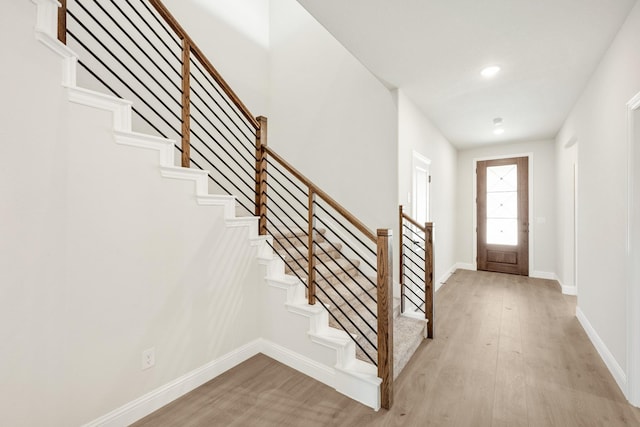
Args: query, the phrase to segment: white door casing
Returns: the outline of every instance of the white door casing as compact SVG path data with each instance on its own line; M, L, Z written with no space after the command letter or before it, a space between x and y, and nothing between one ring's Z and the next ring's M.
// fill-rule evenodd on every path
M628 218L627 241L627 371L627 383L626 398L635 406L640 407L640 92L627 103L628 143Z

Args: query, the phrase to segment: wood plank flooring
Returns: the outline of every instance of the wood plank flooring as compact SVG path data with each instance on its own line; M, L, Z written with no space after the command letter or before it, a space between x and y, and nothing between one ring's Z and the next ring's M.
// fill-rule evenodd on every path
M343 396L331 389L263 355L258 355L138 422L135 426L498 426L560 427L585 426L640 426L640 410L628 404L575 317L576 298L562 295L556 282L503 274L458 270L435 296L435 340L424 341L395 384L395 404L391 410L375 412Z

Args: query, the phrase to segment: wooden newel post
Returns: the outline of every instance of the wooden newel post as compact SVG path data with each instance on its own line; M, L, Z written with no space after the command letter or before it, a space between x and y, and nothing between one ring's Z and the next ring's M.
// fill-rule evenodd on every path
M433 238L433 223L426 223L425 226L425 317L428 321L427 326L427 338L433 338L434 324L434 317L433 313L434 305L434 300L433 296L434 294L433 273L434 261Z
M182 130L182 139L181 146L182 150L181 163L181 167L190 168L190 63L191 47L189 42L186 38L182 40L183 45L182 50L182 100L181 98L182 106Z
M378 340L378 376L382 379L381 388L381 406L386 409L392 408L393 400L393 300L392 277L393 262L392 257L392 229L377 229L377 306L378 328L377 334Z
M399 248L399 277L400 293L401 313L404 313L405 309L404 286L404 249L403 242L404 220L403 207L401 204L399 207L399 238L398 236L399 242L398 244Z
M67 16L67 0L59 0L60 6L58 9L58 30L57 37L60 42L66 45L66 40L67 24L66 20Z
M256 132L256 164L255 187L255 214L259 219L259 235L267 235L267 149L267 118L263 116L256 117L259 127Z
M313 306L316 302L316 276L315 267L316 263L315 254L315 227L316 223L315 216L315 204L316 194L313 190L309 189L308 214L308 281L308 286L307 290L308 294L308 303Z

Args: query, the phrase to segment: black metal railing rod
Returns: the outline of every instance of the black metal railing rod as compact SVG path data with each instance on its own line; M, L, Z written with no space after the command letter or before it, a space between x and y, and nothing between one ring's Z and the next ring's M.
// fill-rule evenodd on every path
M281 258L294 274L307 286L306 279L306 275L302 274L305 278L304 280L296 271L296 268L293 268L289 263L278 251L273 245L272 247L274 250ZM291 260L297 264L301 271L306 272L306 266L301 265L296 258L292 256L288 249L284 245L279 245L282 250L289 256ZM280 230L275 224L271 223L271 224L271 228L276 230L277 232L281 234ZM267 224L267 230L269 230L270 226Z
M304 204L284 185L275 177L273 175L270 170L267 170L267 174L268 178L267 180L268 186L270 192L274 192L278 197L287 202L287 205L299 216L304 219L305 222L308 221L307 215L308 209L308 204ZM297 201L300 206L296 208L288 201L291 199ZM284 197L281 192L276 189L280 188L283 192L288 194L291 197ZM301 207L304 212L300 212ZM273 184L277 184L274 186Z
M408 242L410 242L416 245L420 248L424 248L425 242L425 240L414 240L409 236L405 234L403 234L403 239Z
M158 12L150 7L147 0L139 0L142 4L165 32L173 41L177 46L181 48L181 44L179 40L180 39L176 33L172 31L164 19L159 16Z
M247 136L233 120L231 116L227 112L209 92L200 81L192 69L190 75L195 83L220 110L235 127L246 140L244 143L235 132L231 130L222 118L220 118L210 105L196 89L195 85L192 82L191 89L196 96L201 99L209 111L218 118L235 138L247 151L255 156L255 149L254 145L255 141L255 132L250 135L252 136ZM192 59L191 63L196 64Z
M404 243L408 241L408 239L405 239L403 242L403 249L405 249L409 252L417 257L417 258L424 259L425 256L419 252L422 252L419 247L418 252L414 251L411 246L406 243Z
M132 75L137 82L143 87L172 115L178 120L181 121L181 117L171 110L162 99L159 98L156 93L149 88L138 76L137 74L132 72L117 55L116 55L100 40L89 30L83 22L79 21L73 12L68 11L69 16L77 23L114 59L128 72ZM151 108L147 102L118 76L115 76L126 86L142 101ZM97 59L106 67L103 61L99 60L97 56L92 52L90 52L93 57ZM86 50L88 48L82 42L78 41ZM113 72L110 68L111 73L113 74Z
M423 300L416 296L415 292L408 293L407 291L412 291L409 289L405 289L405 292L404 297L413 304L418 307L419 307L424 304L424 300ZM414 298L415 295L415 300ZM417 303L416 301L417 298Z
M424 298L419 295L405 283L405 287L411 292L420 300L424 303ZM409 277L404 277L407 279L417 287L421 289L424 289L423 285L417 284Z
M249 159L239 151L235 143L229 140L211 120L208 115L203 112L192 97L190 105L195 108L191 112L191 117L198 126L213 140L238 166L240 168L251 177L251 181L255 181L255 153ZM199 113L206 122L209 123L221 138L214 136L198 119L194 114L194 110ZM232 154L221 145L225 142L234 150L235 154ZM236 158L242 160L244 164L240 164ZM252 173L248 172L249 169Z
M307 222L308 220L307 216L300 212L289 202L287 198L282 195L275 187L271 186L271 183L269 179L267 179L268 187L267 195L270 193L274 193L291 208L291 210L297 214L304 222ZM281 186L284 190L288 192L288 188ZM268 178L272 175L267 171ZM278 182L274 177L273 181ZM294 196L291 194L292 198Z
M272 224L273 226L280 235L291 247L302 258L306 259L308 255L307 253L306 242L301 239L284 221L280 220L276 217L279 221L279 222L292 236L287 236L282 232L282 228L278 227L273 221L273 219L269 219L268 223ZM291 240L294 236L297 241L301 243L303 252L301 251L300 247L296 246ZM305 270L307 267L306 262L305 264ZM294 225L299 228L298 224ZM273 232L271 236L274 236ZM282 245L284 250L284 245L280 244ZM291 256L289 252L287 253ZM295 258L298 259L298 257Z
M323 251L325 255L331 258L342 271L349 276L350 279L364 292L376 303L376 299L359 283L357 279L352 276L341 264L337 263L333 257L321 246L318 247ZM355 265L352 260L348 258L330 242L330 240L326 241L339 253L342 258L347 260L356 270L361 275L358 277L362 277L368 280L375 288L375 284L365 275L360 271L359 267Z
M170 99L174 101L179 108L181 108L181 102L177 100L175 94L171 94L167 89L164 84L160 83L154 75L143 65L140 62L115 36L107 30L105 26L90 12L79 1L78 4L111 39L137 64L139 68L143 70L156 84L159 87L168 95ZM135 77L138 73L133 73L123 62L119 61L124 68ZM83 28L93 36L95 40L99 40L81 23L80 24ZM149 88L139 79L137 79L145 88L151 92ZM105 11L106 15L115 22L111 16ZM180 88L174 83L174 86L181 92ZM160 100L166 108L170 110L170 108ZM104 11L104 10L98 2L98 7ZM164 72L162 73L168 78ZM110 52L113 56L114 54Z
M81 67L91 75L99 82L110 92L115 96L122 99L122 97L109 85L99 76L80 60L78 62ZM169 137L157 127L133 106L132 109L135 114L143 120L157 132L161 137L169 139ZM182 150L179 146L174 143L174 147L182 152Z
M144 18L137 8L134 7L129 0L125 0L130 7L134 12L146 26L150 30L151 30L161 43L171 52L171 49L164 39L158 35L158 34L149 23L147 19ZM182 48L181 44L176 42L176 41L172 36L171 38L181 50ZM182 65L181 54L179 59ZM164 25L160 25L163 27L164 29Z
M344 316L363 337L367 340L370 345L375 347L373 343L369 339L366 333L357 325L353 319L353 316L347 315L342 306L336 303L334 299L329 295L328 290L323 287L316 281L317 288L321 290L329 299L337 310L341 312ZM341 294L336 291L335 287L331 285L329 281L319 272L317 273L323 278L321 279L326 281L337 294L349 307L352 311L364 324L368 326L371 331L375 335L377 332L377 318L376 321L376 327L372 326Z
M306 252L306 249L303 245L302 249L298 246L294 244L290 238L281 233L280 233L282 238L292 247L299 256L295 259L306 259L308 255ZM290 233L294 233L288 225L282 221L279 223L284 226ZM269 222L277 228L278 232L282 229L278 228L271 220ZM300 243L301 239L295 235L291 237L295 237ZM305 262L305 264L305 270L307 267ZM282 243L279 244L284 247ZM281 239L276 239L279 240Z
M327 299L331 302L332 306L340 312L344 317L358 332L367 342L371 347L377 351L377 345L373 344L366 334L357 326L350 316L348 316L326 291L326 290L320 287L316 287L327 297ZM347 328L340 324L345 331L350 334ZM368 352L361 346L360 348L368 355ZM358 341L352 338L357 345ZM332 310L328 310L330 314Z
M333 244L330 239L326 239L327 243L336 251L340 254L340 256L346 260L354 268L370 283L375 287L378 285L374 282L360 270L360 266L356 265L351 258L346 256L337 246ZM357 282L355 283L363 290L365 289ZM322 247L321 249L328 255L329 255ZM317 228L314 228L315 231L320 232ZM314 217L315 219L315 214Z
M120 13L131 25L146 41L149 46L156 52L169 67L181 79L182 77L181 72L176 69L175 65L170 62L167 58L158 48L146 35L131 19L128 14L123 11L115 2L114 0L109 0L113 5ZM167 48L172 55L175 60L177 60L180 65L182 65L182 55L177 53L173 52L171 48L167 46ZM154 35L161 40L160 36L153 30ZM179 51L182 52L182 46L178 44ZM129 4L132 9L134 7Z
M410 303L416 307L416 308L424 313L424 311L421 306L421 304L416 304L416 302L411 299L408 295L409 294L405 294L404 296ZM424 302L421 303L424 304Z
M130 32L125 30L116 19L114 19L112 15L106 11L102 5L97 1L96 4L103 12L107 16L108 16L112 23L116 25L125 36L137 47L138 51L144 55L155 67L159 71L171 82L176 89L180 92L182 91L180 87L171 78L165 71L165 70L156 63L147 52L147 50L142 48L134 38L130 34ZM172 66L171 70L175 72L179 79L182 75L176 70ZM121 46L132 58L138 62L133 55L130 54L125 48ZM98 24L103 28L105 32L109 33L102 24ZM148 74L149 72L146 68L139 64L141 68L145 69ZM120 41L116 40L115 41L120 45ZM119 6L113 4L117 7ZM113 0L110 1L113 3Z
M415 262L412 257L408 256L404 257L409 261L424 274L425 272L424 268ZM405 244L403 242L403 247L412 253L417 257L421 259L425 258L421 256L415 252Z
M354 248L350 243L333 232L334 235L346 246L359 256L361 260L369 266L369 267L375 271L377 271L377 267L376 267L363 256L360 255L360 251ZM331 226L326 223L320 216L316 216L316 220L327 228L331 230Z
M305 226L301 226L297 221L292 218L286 210L282 208L282 207L276 200L272 195L273 191L267 191L266 195L267 199L273 203L280 211L284 215L297 227L301 230L304 230L308 228L307 223L308 219L302 216L302 222ZM308 243L306 240L302 243L306 246ZM297 238L300 239L300 237Z
M336 272L327 265L321 258L316 255L313 255L341 285L363 306L373 317L377 319L377 315L368 307L366 303L362 301L358 295L340 278ZM366 319L363 318L359 311L356 310L343 295L343 294L338 291L328 279L316 268L316 272L325 279L328 283L336 292L356 313L360 318L366 322ZM336 263L349 277L351 280L356 281L345 271L340 265ZM377 330L371 329L375 332Z
M328 216L332 218L335 223L339 225L360 243L364 247L368 250L374 255L377 254L376 250L371 248L369 244L365 243L357 236L354 233L349 227L345 226L342 222L338 220L324 207L320 203L316 202L316 206L322 209Z
M242 189L218 168L208 157L203 155L201 151L194 145L190 143L190 147L206 162L223 178L237 190L242 194ZM221 185L215 180L214 180L227 194L232 195L233 193L228 191L225 187ZM214 156L229 168L219 157L215 152L211 152L215 155ZM192 128L192 134L201 142L203 141L194 133ZM235 199L246 209L250 209L248 207L241 203L239 199ZM253 187L245 182L242 181L249 189L253 189ZM202 143L206 146L206 144Z
M409 231L419 239L424 241L425 239L424 233L422 232L419 233L415 231L409 227L405 224L404 226L405 230L407 230ZM413 240L413 237L403 233L403 235L412 240Z
M240 120L247 128L252 135L255 135L255 130L240 113L237 112L238 108L229 101L227 96L221 93L218 88L218 85L210 80L209 73L207 72L205 73L197 62L191 60L191 63L195 65L196 69L200 72L210 85L218 94L225 102L228 106ZM235 125L236 122L233 119L232 121ZM238 130L242 131L236 124ZM203 87L203 89L207 89Z
M375 289L378 285L373 281L366 275L363 272L358 265L355 264L353 260L349 257L329 239L326 239L326 243L327 243L339 254L341 258L345 259L350 265L360 273L360 277L365 278ZM367 292L360 284L357 280L356 283L363 291ZM324 248L320 248L329 256L330 256ZM314 228L314 230L319 231L318 229ZM362 260L362 258L359 259Z
M172 124L167 121L164 116L160 114L133 89L125 82L119 74L114 72L110 67L91 50L71 31L66 32L78 43L95 59L115 77L121 83L130 91L154 113L172 130L178 135L181 135L181 132L175 129ZM89 68L86 65L85 68Z
M404 233L403 234L403 238L416 244L420 245L420 244L424 245L426 241L427 240L423 237L418 235L411 235Z
M423 288L424 287L424 283L418 283L413 279L409 276L408 275L404 275L404 278L408 280L415 286L419 288ZM415 276L415 273L414 274Z
M267 241L267 243L280 259L288 266L289 266L284 256L276 251L274 245ZM306 287L308 287L306 283L305 279L304 279L298 275L295 270L290 267L290 268L292 272L301 282Z
M291 191L292 189L284 183L284 185L279 178L271 172L278 171L272 166L271 168L267 168L267 172L269 175L268 183L270 187L273 187L273 183L277 184L277 188L278 187L289 195L289 199L295 200L299 206L297 209L302 209L306 214L308 211L308 191L302 189L302 196L304 199L304 203L300 196L297 196ZM267 161L263 157L263 162ZM269 165L268 161L266 165ZM282 177L282 175L279 176Z
M307 190L302 189L299 185L294 182L287 174L285 174L278 164L271 162L270 158L269 157L265 157L267 162L267 164L271 166L270 170L272 169L276 171L288 181L292 185L298 189L304 196L306 200L308 194ZM307 209L307 205L303 203L303 204Z
M220 175L224 177L224 174L220 171L205 157L195 147L191 146L197 154L199 154L202 159L214 168L215 172L219 173ZM214 176L210 173L209 174L210 179L223 190L226 194L232 195L232 192L226 189L223 184L216 180ZM199 164L191 157L190 161L200 170L205 170L212 173L209 169L206 169Z
M230 153L222 146L221 142L212 135L200 122L193 114L190 114L190 118L199 126L201 130L205 132L210 139L231 159L246 176L243 178L239 175L235 168L232 168L219 157L220 160L224 162L225 166L230 169L231 172L242 181L248 178L253 183L255 183L255 164L248 161L244 168L238 161L235 156ZM197 137L211 152L215 154L214 150L205 142L203 138ZM197 135L193 126L191 128L191 132L195 135ZM254 185L248 187L254 191L255 191ZM248 166L251 168L252 173L247 170Z
M316 297L317 301L326 309L328 313L349 336L356 346L361 349L365 356L377 367L376 359L372 358L368 351L364 349L364 347L359 343L353 337L347 330L345 326L340 321L327 307L327 306L317 294ZM376 357L377 355L377 347L376 349Z

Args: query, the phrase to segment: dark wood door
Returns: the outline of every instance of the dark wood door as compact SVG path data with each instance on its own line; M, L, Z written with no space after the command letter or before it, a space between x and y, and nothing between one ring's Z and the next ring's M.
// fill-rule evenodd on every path
M482 161L477 162L477 269L481 270L523 275L528 276L529 272L528 236L529 232L528 203L528 157L523 157Z

